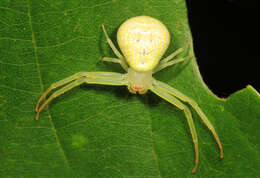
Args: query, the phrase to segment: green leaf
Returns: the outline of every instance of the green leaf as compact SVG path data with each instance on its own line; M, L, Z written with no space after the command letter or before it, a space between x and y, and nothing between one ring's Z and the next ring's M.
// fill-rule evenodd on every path
M120 24L130 17L141 15L149 15L162 21L168 28L172 37L172 42L165 56L182 46L192 39L188 24L185 0L166 1L128 0L93 0L89 1L71 0L47 0L43 1L33 0L0 0L0 177L98 177L102 178L131 177L237 177L258 177L260 173L260 123L260 105L259 94L250 86L234 94L226 99L217 98L202 81L195 59L166 69L157 73L154 77L173 86L195 100L206 114L218 133L223 144L224 152L224 159L220 160L217 146L210 132L193 110L192 112L199 139L200 160L198 169L195 175L190 174L194 163L193 144L185 118L182 112L157 96L150 92L145 95L133 95L129 93L126 87L121 87L90 85L83 85L72 90L57 98L41 113L39 121L35 121L35 107L37 100L44 91L53 83L80 71L106 71L123 72L119 65L108 63L101 63L100 59L105 56L110 57L115 56L107 44L100 24L104 24L112 40L116 43L116 33Z

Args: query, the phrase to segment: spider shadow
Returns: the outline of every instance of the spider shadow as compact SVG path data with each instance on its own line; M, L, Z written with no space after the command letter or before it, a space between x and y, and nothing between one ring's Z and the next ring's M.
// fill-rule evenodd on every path
M98 93L103 93L116 97L117 100L127 101L127 102L133 100L133 99L137 99L143 103L144 105L148 105L152 107L156 107L161 101L161 98L149 91L145 94L136 94L130 93L126 86L118 86L100 85L81 85L80 88L86 90L86 92L89 91L94 91Z
M93 84L95 85L83 84L79 86L74 88L55 98L49 103L48 107L51 109L54 107L59 107L64 104L67 105L71 105L71 103L74 103L80 100L81 103L87 102L93 100L93 97L97 96L98 97L97 95L105 95L105 99L106 98L110 96L115 96L116 98L119 102L122 100L126 100L128 101L133 99L134 97L131 93L130 94L125 86L117 86L101 85ZM84 92L91 93L91 98L85 97L80 97L80 95L84 95L83 91ZM81 98L86 98L82 100ZM53 94L52 92L50 95ZM58 106L55 105L57 104Z
M85 84L87 85L81 85L80 88L86 90L86 92L91 91L93 91L97 93L104 93L106 95L110 95L115 97L118 101L122 100L126 100L128 101L134 98L135 96L129 92L126 86L121 86L103 85L91 85Z

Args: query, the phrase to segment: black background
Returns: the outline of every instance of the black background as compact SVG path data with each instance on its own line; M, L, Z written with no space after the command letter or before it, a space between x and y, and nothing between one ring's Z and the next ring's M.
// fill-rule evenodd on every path
M189 21L192 33L195 52L203 79L210 89L216 94L221 97L226 97L236 91L246 87L249 84L259 91L257 84L260 76L259 67L260 55L259 34L260 10L255 1L251 0L187 0L189 19Z

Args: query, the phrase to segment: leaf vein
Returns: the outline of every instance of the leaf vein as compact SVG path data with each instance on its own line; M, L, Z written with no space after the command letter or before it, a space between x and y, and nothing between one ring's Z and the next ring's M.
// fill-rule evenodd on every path
M37 45L33 28L32 22L32 18L30 8L30 0L27 0L28 15L30 28L31 28L32 38L33 45L34 49L34 53L35 61L38 73L40 84L41 92L44 89L42 80L41 75L39 61L38 56ZM52 120L52 118L48 109L47 107L47 111L49 116L49 121L52 128L54 134L56 138L57 145L64 160L66 166L69 167L70 167L67 157L65 154L63 147L62 148L61 143L57 134L57 131L54 124Z

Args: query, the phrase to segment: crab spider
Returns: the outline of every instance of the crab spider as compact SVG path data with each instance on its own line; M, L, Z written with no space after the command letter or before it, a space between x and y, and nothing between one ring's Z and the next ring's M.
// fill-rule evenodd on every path
M223 149L219 138L213 126L196 102L176 89L168 85L153 78L152 74L180 62L184 61L186 58L181 58L172 60L174 57L183 51L185 47L180 48L164 59L160 60L168 47L170 42L170 34L166 27L159 20L146 16L139 16L128 19L121 25L117 33L117 40L123 55L119 52L109 37L103 25L102 26L107 42L117 57L118 58L109 58L105 57L101 60L117 63L119 63L126 72L125 74L110 72L80 72L55 83L50 86L42 95L39 99L35 110L37 111L36 120L38 120L40 112L55 98L70 90L75 87L84 83L91 84L114 85L125 85L131 93L145 94L149 90L156 94L178 108L183 111L186 117L194 144L195 156L195 164L192 173L195 173L198 166L199 159L198 140L194 124L191 113L188 107L178 100L179 99L190 104L200 117L204 123L212 133L218 145L220 152L220 158L223 159ZM46 99L46 97L51 91L60 87L62 87L51 95ZM45 100L40 106L40 104L44 98Z

